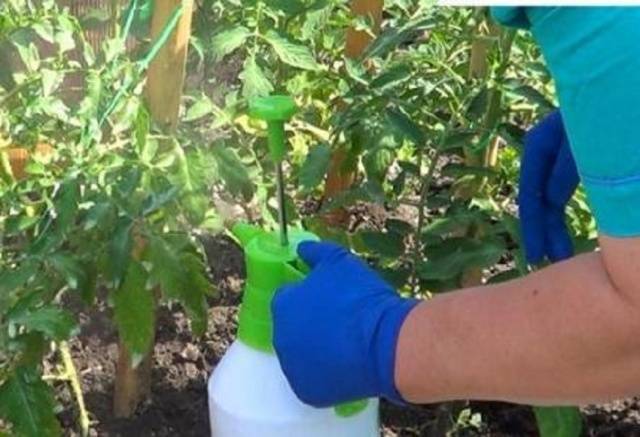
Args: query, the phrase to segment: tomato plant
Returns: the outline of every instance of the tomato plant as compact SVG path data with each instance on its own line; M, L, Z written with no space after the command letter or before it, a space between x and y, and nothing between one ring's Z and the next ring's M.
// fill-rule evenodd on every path
M78 297L91 306L100 294L110 302L120 338L131 354L133 367L152 349L155 336L155 307L157 302L176 301L189 314L194 334L203 333L207 325L207 297L213 292L205 268L204 253L193 233L199 230L217 230L222 226L207 194L220 175L214 170L226 155L209 147L198 148L177 137L168 137L155 130L142 100L142 73L150 61L148 54L134 60L126 54L123 33L105 41L96 53L85 41L77 19L51 1L34 2L15 0L0 4L0 42L12 64L0 90L0 134L3 157L0 211L2 242L0 260L0 416L16 435L59 435L51 389L42 379L42 359L49 352L51 342L61 345L78 331L76 316L67 307L68 298ZM30 153L22 177L16 177L8 151L17 145ZM38 154L36 145L43 142L49 145L50 153Z

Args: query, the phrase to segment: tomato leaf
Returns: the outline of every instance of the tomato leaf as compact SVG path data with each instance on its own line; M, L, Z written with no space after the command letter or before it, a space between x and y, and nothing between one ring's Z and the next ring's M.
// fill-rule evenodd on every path
M293 42L288 38L270 29L264 37L270 44L282 62L291 66L307 70L318 70L319 66L310 50L306 46Z
M106 270L106 278L113 283L115 287L119 287L127 271L131 258L131 253L133 246L133 240L132 233L133 221L128 217L121 217L116 225L111 239L108 244L108 254Z
M251 34L251 32L245 26L239 26L223 31L217 34L212 38L211 43L212 53L217 60L221 60L225 56L231 53L240 47Z
M124 282L120 287L113 292L114 318L121 339L130 352L132 359L132 364L135 368L152 348L155 332L155 300L151 292L147 287L147 273L139 262L130 262Z
M575 407L534 407L534 411L539 432L541 437L579 437L582 433L582 420L579 409Z
M67 339L73 335L77 330L77 325L73 316L64 309L47 306L33 310L21 312L11 317L9 321L23 326L31 331L38 331L43 333L50 338L57 341L62 341Z
M152 264L151 277L152 282L159 285L164 295L170 299L177 300L185 308L192 322L192 329L196 334L201 335L206 331L207 313L206 297L209 293L210 286L206 273L205 267L201 260L190 252L176 253L167 241L159 237L152 237L149 243L149 257Z
M26 437L61 436L62 432L60 425L54 413L55 402L51 388L41 380L41 376L35 368L19 367L9 377L0 388L0 416L12 424L15 434Z
M254 57L250 56L246 60L242 71L239 76L243 84L242 95L247 99L269 95L274 89L273 85L269 80L260 66L256 62Z
M299 176L300 184L307 190L312 189L321 184L328 170L331 158L331 149L328 145L321 143L311 149L307 157L300 170Z

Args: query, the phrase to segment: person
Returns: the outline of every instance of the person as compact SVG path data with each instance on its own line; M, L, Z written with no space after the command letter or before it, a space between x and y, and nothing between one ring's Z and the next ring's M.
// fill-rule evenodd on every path
M274 318L274 347L288 382L301 400L313 406L324 407L367 397L383 397L399 403L427 403L461 399L495 400L542 405L584 404L640 394L640 171L640 43L640 8L504 7L491 9L500 22L530 29L545 58L556 84L561 111L547 117L527 135L521 170L519 205L526 252L529 262L560 261L516 280L451 292L423 302L402 298L360 259L342 247L327 242L299 244L298 253L311 269L304 281L281 288L271 305ZM599 229L599 251L573 256L564 218L564 207L581 179Z

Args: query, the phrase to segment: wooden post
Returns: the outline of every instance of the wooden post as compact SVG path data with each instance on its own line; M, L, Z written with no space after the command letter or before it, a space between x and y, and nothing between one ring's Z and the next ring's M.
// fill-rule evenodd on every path
M373 20L374 32L378 33L382 19L383 5L383 0L353 0L351 4L351 10L354 15L368 17ZM347 30L345 53L349 58L356 58L360 56L372 40L371 36L365 31L358 31L353 28Z
M173 133L177 126L180 104L185 76L185 72L191 26L193 7L193 0L156 0L151 26L151 33L152 39L159 34L176 7L183 2L183 14L172 36L152 63L148 72L147 91L147 99L152 117L166 133Z
M153 41L158 36L173 13L176 7L183 3L183 12L176 29L150 66L148 73L146 96L150 113L157 125L167 134L172 135L177 128L182 91L185 77L185 71L191 27L193 4L193 0L156 0L151 25L151 37ZM134 369L131 365L130 353L120 341L119 359L117 364L114 403L114 413L116 417L131 417L139 403L150 395L151 383L152 352ZM137 237L133 256L140 256L145 245L145 241Z
M324 199L330 199L350 188L355 181L357 168L352 165L348 165L348 151L343 148L339 148L333 152L325 186ZM382 20L383 4L383 0L353 0L351 4L351 10L353 14L368 17L373 20L374 26L374 32L378 32ZM357 59L361 55L372 40L371 35L364 31L359 31L353 28L347 30L345 52L346 56L353 59ZM327 213L324 218L326 223L330 225L335 226L343 224L347 218L346 211L340 209Z

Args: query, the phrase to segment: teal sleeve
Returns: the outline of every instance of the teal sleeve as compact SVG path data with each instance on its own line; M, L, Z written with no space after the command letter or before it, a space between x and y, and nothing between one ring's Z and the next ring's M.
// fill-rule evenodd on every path
M491 7L491 13L494 19L500 23L509 26L528 29L530 24L524 7L516 6L505 6L501 7Z
M602 7L563 7L535 8L517 8L526 18L534 37L540 46L556 84L561 109L572 148L586 192L600 231L605 234L616 237L640 236L640 8Z

